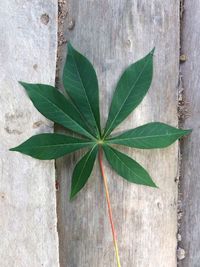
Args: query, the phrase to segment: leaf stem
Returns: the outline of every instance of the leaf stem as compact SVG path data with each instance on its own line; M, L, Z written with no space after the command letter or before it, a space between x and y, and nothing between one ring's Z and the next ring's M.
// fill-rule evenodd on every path
M104 172L102 157L102 148L99 144L99 161L100 169L102 176L104 184L106 196L106 198L108 209L109 218L112 231L113 240L115 251L116 256L117 264L118 267L121 267L119 255L119 253L117 241L117 237L114 225L112 211L110 200L109 192L108 188L107 179Z

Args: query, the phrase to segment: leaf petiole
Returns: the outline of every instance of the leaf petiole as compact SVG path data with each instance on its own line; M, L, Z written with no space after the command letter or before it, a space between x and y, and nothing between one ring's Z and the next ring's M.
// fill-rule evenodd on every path
M102 148L100 144L99 147L99 151L98 155L99 157L99 161L100 169L104 184L106 196L106 198L108 209L109 218L112 231L114 247L115 249L116 258L117 262L117 266L120 267L121 267L119 255L118 245L117 241L117 237L114 225L112 211L110 200L109 192L108 187L107 180L104 171L102 157Z

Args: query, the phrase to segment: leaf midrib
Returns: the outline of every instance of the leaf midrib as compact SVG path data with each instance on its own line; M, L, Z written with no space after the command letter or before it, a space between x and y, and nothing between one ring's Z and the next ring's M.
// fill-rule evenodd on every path
M130 95L132 90L133 90L136 84L140 78L145 69L147 64L149 60L148 59L145 63L141 72L133 85L130 89L129 93L122 104L119 110L116 114L111 124L110 125L110 126L104 135L106 137L110 130L113 124L120 112L121 112L122 108Z
M86 125L89 129L90 130L92 131L92 125L89 124L87 120L85 120L85 118L83 114L81 112L76 105L76 104L73 99L69 94L67 91L67 93L69 98L71 102L71 103L76 110L79 114L82 119L86 121L85 122ZM67 76L64 72L64 76L66 76L69 80L69 76ZM73 82L75 80L71 78L70 78ZM68 72L70 72L69 69Z
M94 143L90 142L85 142L87 143L80 143L66 144L65 143L61 144L48 145L44 145L40 146L39 145L35 146L26 146L26 148L49 148L47 147L51 148L54 147L67 146L82 145L91 145Z
M79 124L72 118L68 115L60 108L47 98L38 92L36 91L37 94L48 102L53 106L63 113L65 117L66 117L73 121L78 127L79 128L80 128L90 136L90 138L93 138L93 136Z
M78 75L79 78L81 83L82 87L84 90L83 90L86 97L86 100L89 106L90 110L90 111L95 122L95 125L97 129L98 134L99 132L99 131L95 117L93 113L93 111L88 98L85 88L83 83L82 78L80 74L79 69L76 62L73 52L73 50L71 54L74 60L75 65Z
M125 164L119 157L113 149L109 148L118 159L124 166L128 168L131 172L132 173L140 179L145 182L147 181L142 177L137 175L137 173L136 173ZM132 160L134 161L133 158ZM147 184L146 182L145 184Z
M94 147L93 147L88 155L88 156L82 169L77 179L77 183L75 184L74 189L71 194L73 195L73 193L77 187L77 186L79 183L80 178L87 163L89 158L93 151L96 147L98 145L94 145Z
M116 137L116 138L114 137L113 139L109 139L106 141L124 141L129 140L144 139L150 138L161 137L172 136L176 135L180 135L180 133L175 133L177 134L171 134L161 135L145 136L134 137L126 138L120 138L120 139Z

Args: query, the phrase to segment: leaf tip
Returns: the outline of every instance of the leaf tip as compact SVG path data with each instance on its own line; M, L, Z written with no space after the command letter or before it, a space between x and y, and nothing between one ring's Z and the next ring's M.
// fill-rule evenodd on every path
M157 186L154 182L154 186L153 187L157 189L160 189L159 186Z
M72 190L69 196L69 200L71 203L74 199L76 194L72 193L74 192Z
M30 84L22 81L18 81L19 84L23 87L25 88L23 89L27 89L27 86Z
M187 136L191 133L193 129L188 129L184 130L183 128L180 138L179 136L179 139L183 137Z
M159 187L155 184L153 180L151 178L151 184L150 182L149 186L154 188L159 189Z
M23 86L26 84L26 83L22 81L18 81L19 84Z
M70 50L74 49L70 41L68 41L67 44L67 49Z
M185 134L185 135L189 135L193 130L194 129L186 129L188 130L184 130Z
M17 147L13 147L15 148L10 148L9 151L17 151L17 148L16 150Z
M153 56L155 51L155 47L151 50L150 54Z

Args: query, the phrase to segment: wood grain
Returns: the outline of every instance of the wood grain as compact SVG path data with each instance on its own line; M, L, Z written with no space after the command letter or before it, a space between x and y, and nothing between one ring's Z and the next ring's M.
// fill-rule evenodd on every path
M0 97L0 205L0 238L1 242L0 249L0 266L5 267L40 267L38 266L54 267L58 266L58 241L56 227L56 222L55 173L53 161L40 161L21 154L7 151L8 149L17 145L25 140L32 135L41 132L51 132L54 126L48 121L35 109L22 88L18 83L19 80L30 82L54 83L55 78L56 58L57 36L57 0L43 1L39 0L33 1L21 0L0 1L0 88L1 92Z
M200 253L199 249L200 245L200 229L199 225L200 219L200 181L199 177L200 169L200 155L199 157L200 146L200 89L199 91L200 78L199 74L200 70L200 54L199 50L200 36L199 18L200 14L200 1L191 1L185 0L185 8L182 33L182 51L187 57L187 61L180 67L183 74L185 102L186 116L184 127L193 129L192 134L184 141L182 155L181 184L182 198L183 202L182 204L183 214L181 231L182 237L181 247L185 248L186 255L185 259L179 263L181 267L196 267L200 266Z
M179 1L146 1L112 0L95 1L68 0L68 16L65 22L67 39L71 41L73 45L90 59L96 68L99 79L102 121L104 127L108 110L116 83L124 68L145 55L155 46L156 48L154 59L154 78L150 91L141 104L116 131L134 127L152 121L160 121L177 126L177 91L179 68ZM147 187L130 184L125 181L110 169L105 161L106 173L108 178L114 217L118 235L121 261L123 267L170 267L177 266L176 259L177 203L177 185L175 181L178 174L178 147L176 143L166 150L142 151L134 149L120 148L125 152L145 166L159 187L157 190ZM70 183L73 167L80 156L77 152L76 156L67 157L57 162L57 173L60 183L60 190L58 194L58 225L60 240L60 261L61 267L116 267L111 231L108 219L104 188L97 163L87 185L73 202L69 202ZM75 21L75 27L71 30L69 21Z

